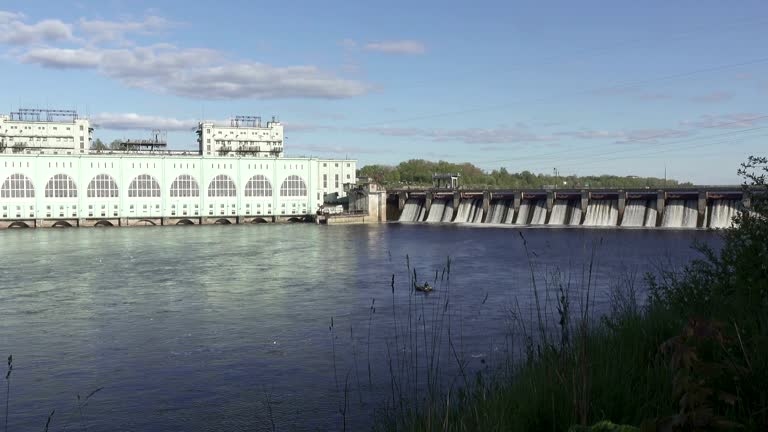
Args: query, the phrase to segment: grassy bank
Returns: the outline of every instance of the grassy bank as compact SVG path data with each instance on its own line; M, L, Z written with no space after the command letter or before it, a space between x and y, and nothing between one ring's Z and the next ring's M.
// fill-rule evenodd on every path
M554 329L539 324L534 331L522 325L515 329L525 347L523 359L491 375L478 375L462 390L444 393L438 398L425 398L417 410L389 410L379 424L380 430L503 431L553 431L578 430L603 421L627 425L623 430L666 431L733 430L768 431L768 209L766 205L766 158L752 158L739 170L751 187L752 208L738 216L737 227L724 232L724 246L718 253L699 245L703 257L676 271L662 271L660 275L647 278L649 298L639 307L630 278L621 278L612 291L612 312L598 321L590 321L589 302L576 313L572 313L566 289L557 301L558 327ZM605 424L593 430L620 430Z

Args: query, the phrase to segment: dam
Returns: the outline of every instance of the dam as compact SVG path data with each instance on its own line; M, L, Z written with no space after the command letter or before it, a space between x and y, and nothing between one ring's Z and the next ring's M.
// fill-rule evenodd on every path
M387 219L391 221L434 223L452 223L554 227L611 227L689 229L705 228L718 229L730 227L733 219L741 208L749 207L749 199L738 186L714 186L698 188L682 188L663 190L474 190L461 191L431 190L393 190L388 192L387 205Z

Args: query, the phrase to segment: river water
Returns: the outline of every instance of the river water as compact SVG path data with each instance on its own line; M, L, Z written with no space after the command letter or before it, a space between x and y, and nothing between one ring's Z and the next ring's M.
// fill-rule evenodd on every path
M14 354L10 385L9 431L42 429L51 410L56 409L51 430L221 431L278 430L342 430L360 430L371 426L374 411L391 400L392 388L388 366L394 358L395 372L409 369L401 359L424 357L416 351L430 344L439 312L448 311L458 352L468 371L492 367L509 348L510 310L527 311L533 303L531 266L542 287L545 276L560 270L564 280L582 280L588 264L593 263L592 287L594 310L607 311L607 289L618 276L686 261L698 254L690 247L694 239L717 246L721 240L715 232L697 231L602 229L526 229L394 224L371 226L280 225L16 230L0 231L0 355ZM427 279L439 288L429 295L411 292L409 280L414 268L420 282ZM448 358L438 380L455 379L456 362ZM99 389L82 407L78 406L90 392ZM424 383L423 368L416 373Z

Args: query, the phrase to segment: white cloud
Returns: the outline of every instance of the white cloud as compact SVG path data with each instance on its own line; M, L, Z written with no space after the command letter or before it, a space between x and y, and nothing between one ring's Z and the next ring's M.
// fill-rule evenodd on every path
M358 132L371 133L388 136L423 138L436 142L446 142L453 141L471 144L493 144L556 141L558 137L551 135L537 135L525 129L504 127L496 128L438 129L412 128L358 128L353 130Z
M756 113L734 113L730 114L709 114L700 116L697 120L687 121L680 122L684 126L703 128L713 128L736 129L750 128L762 123L768 122L768 115Z
M171 22L164 18L152 15L147 17L142 21L118 21L96 20L88 20L82 17L79 22L79 27L82 31L90 36L91 42L96 43L107 42L121 40L127 33L150 34L162 31L167 29L173 25Z
M596 139L612 139L616 143L622 143L639 141L648 142L655 142L660 139L685 137L692 133L688 131L675 129L638 129L611 131L605 130L584 130L564 132L560 132L555 135L565 136L574 138L591 140Z
M143 115L135 113L113 113L105 112L91 116L90 121L97 127L102 129L119 130L144 130L157 129L173 131L188 131L197 126L198 121L190 119L181 119Z
M75 39L72 30L72 26L59 20L51 19L43 20L33 24L27 24L22 21L24 17L22 14L4 11L0 11L0 44L17 45L29 45L43 43L65 41L71 41Z
M423 54L427 51L425 46L422 42L411 40L401 40L397 41L384 41L367 43L363 48L367 51L379 52L391 54L407 54L412 55Z
M21 14L0 11L0 44L15 45L35 45L22 50L11 50L7 53L24 63L59 69L92 69L129 87L199 99L247 99L308 98L331 99L350 98L368 93L373 88L362 81L343 78L312 65L277 66L249 60L228 58L223 52L206 48L184 48L165 43L140 46L124 38L130 34L153 34L173 26L167 19L152 15L141 21L114 21L81 19L77 28L87 37L77 39L72 33L72 26L57 20L48 20L25 25ZM54 44L63 40L80 46L75 48ZM121 41L117 46L108 42Z
M700 103L712 103L723 102L732 99L732 94L726 92L720 91L717 91L706 94L691 97L689 100L693 102Z

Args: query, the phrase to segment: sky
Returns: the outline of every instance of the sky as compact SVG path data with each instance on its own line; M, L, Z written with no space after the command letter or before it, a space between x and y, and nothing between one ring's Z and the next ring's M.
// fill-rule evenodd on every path
M335 1L215 2L116 0L88 1L3 1L0 5L0 113L23 108L75 109L95 125L94 137L107 142L117 138L149 138L151 128L167 129L171 149L196 149L194 129L201 119L223 122L236 115L276 116L285 126L287 155L358 158L360 164L393 164L413 158L473 163L485 169L585 175L612 174L667 177L703 184L740 184L736 171L747 156L768 154L768 3L764 1L477 1L339 2Z

